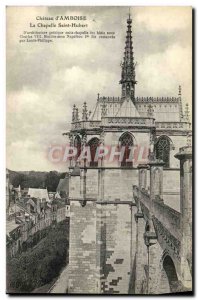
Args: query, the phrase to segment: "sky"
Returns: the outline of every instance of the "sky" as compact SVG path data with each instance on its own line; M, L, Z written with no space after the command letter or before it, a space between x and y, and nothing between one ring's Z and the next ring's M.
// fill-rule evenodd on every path
M7 167L12 170L19 171L29 170L42 171L56 170L65 172L67 167L63 164L55 164L50 162L47 155L50 146L54 144L64 145L68 141L61 133L69 131L72 113L72 107L74 103L81 109L84 101L88 102L88 109L93 111L98 93L102 96L120 96L121 90L119 83L121 71L120 64L123 58L126 30L126 21L128 14L128 7L41 7L7 7L7 14L7 119ZM162 97L178 95L178 86L182 85L182 93L183 105L188 102L191 110L192 96L192 80L191 76L192 64L191 58L192 46L192 23L190 7L132 7L134 57L137 63L136 70L136 96L157 96ZM87 16L88 30L99 31L115 31L116 39L66 39L50 43L19 43L19 36L25 30L30 30L29 23L35 20L36 16L49 17L59 15L82 15ZM77 29L82 31L87 29Z

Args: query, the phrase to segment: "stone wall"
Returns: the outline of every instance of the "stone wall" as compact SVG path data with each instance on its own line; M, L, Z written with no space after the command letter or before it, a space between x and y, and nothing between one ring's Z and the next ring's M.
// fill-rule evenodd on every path
M79 201L71 201L70 206L70 230L69 263L69 293L97 293L96 274L96 203L90 201L86 203L86 206L82 207Z
M137 232L136 241L136 265L135 284L135 294L139 294L146 293L147 288L146 284L147 280L145 271L145 266L147 265L148 261L148 257L147 250L145 245L143 236L145 231L145 222L143 218L139 218L137 221L136 228L136 234Z
M135 254L135 244L136 234L134 218L134 211L132 212L130 203L132 202L132 185L137 183L137 170L106 169L103 171L104 195L103 199L98 199L97 193L99 189L98 174L98 169L87 169L86 176L86 196L88 200L84 206L82 206L82 195L79 191L83 184L83 176L70 176L71 199L70 210L70 258L69 263L70 267L69 286L69 293L91 293L114 294L120 293L127 294L129 289L129 284L132 266Z
M100 258L98 262L99 262L101 285L100 293L105 294L128 294L130 275L132 260L131 254L132 248L136 246L132 244L132 231L131 222L131 210L130 205L126 204L99 204L98 209L100 210L100 214L97 219L98 225L98 230L100 225L100 230L97 234L98 239L97 242L100 247L97 254Z
M164 170L163 173L163 199L165 204L169 206L178 211L180 211L180 170Z
M136 225L134 215L136 211L136 207L130 207L133 200L132 186L138 184L138 169L133 169L105 168L102 170L88 168L85 172L82 168L79 176L70 176L71 215L70 220L70 258L69 293L129 294L129 286L136 286L136 290L131 289L131 293L146 293L147 289L147 252L143 237L145 224L144 220L140 219L138 229L139 233L137 238ZM163 196L165 203L174 208L179 206L178 201L179 195L167 193L167 191L176 192L179 190L179 171L175 170L165 170L163 174L163 184L165 192ZM150 257L156 267L150 270L154 276L159 268L159 259L156 249ZM151 293L156 293L156 287L159 283L156 277L152 281L152 286L149 287ZM83 191L85 187L87 200L83 206ZM147 187L149 187L149 171L147 171ZM136 281L132 278L132 269L135 273ZM136 249L136 237L140 243ZM168 282L164 280L164 284ZM152 246L154 248L159 246Z
M138 180L138 170L134 169L135 170L125 169L127 170L121 169L106 169L104 173L104 199L107 200L113 200L126 201L124 200L132 201L133 194L132 191L132 186L137 184Z

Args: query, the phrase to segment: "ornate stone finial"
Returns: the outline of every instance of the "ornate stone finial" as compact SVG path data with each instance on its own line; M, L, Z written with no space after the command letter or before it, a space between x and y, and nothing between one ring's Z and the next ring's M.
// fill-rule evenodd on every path
M135 69L134 56L133 49L132 32L132 28L131 30L132 25L132 21L130 12L129 11L129 16L127 20L127 28L125 46L123 61L121 64L122 71L121 72L121 79L119 83L122 85L122 98L129 98L133 101L134 101L135 95L135 85L137 82L135 79Z
M178 92L178 96L181 97L182 93L181 85L179 85Z
M186 104L185 111L185 117L187 122L190 122L189 110L189 106L187 102Z
M77 122L79 121L79 117L78 108L76 108L76 113L75 118Z
M187 146L190 147L192 146L192 137L190 133L188 133L187 136Z
M105 117L107 113L106 104L104 103L102 104L101 117Z
M82 145L85 146L87 142L87 134L85 132L82 136Z
M73 107L72 116L72 122L78 122L79 120L79 116L78 109L74 103Z
M104 145L104 139L105 135L104 130L100 133L100 145Z
M127 23L130 24L132 23L130 10L130 6L129 8L129 12L128 16Z
M74 139L73 134L69 134L68 138L69 136L69 140L70 146L73 146L74 142Z
M180 121L182 120L184 116L183 115L182 100L181 101L182 92L181 85L179 85L178 91L179 103L179 107Z
M87 121L88 119L88 114L87 105L85 101L83 105L82 115L82 119L83 121Z
M155 138L153 134L151 134L150 137L150 141L149 145L150 143L149 148L149 157L148 157L150 161L154 161L155 159L155 153L154 149L155 143Z
M76 111L76 107L74 103L73 107L72 116L72 122L75 122Z
M151 118L154 116L154 110L152 105L150 104L149 104L147 112L147 116Z

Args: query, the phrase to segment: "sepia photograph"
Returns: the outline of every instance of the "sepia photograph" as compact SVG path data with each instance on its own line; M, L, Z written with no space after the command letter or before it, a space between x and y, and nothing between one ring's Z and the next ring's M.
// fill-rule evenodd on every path
M188 6L6 6L6 13L6 294L114 295L193 295L193 207L192 187L193 179L193 111L192 68L193 8Z

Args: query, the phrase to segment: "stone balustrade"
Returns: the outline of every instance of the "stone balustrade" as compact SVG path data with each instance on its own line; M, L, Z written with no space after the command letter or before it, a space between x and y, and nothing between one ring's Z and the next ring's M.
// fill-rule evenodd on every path
M154 201L154 214L157 219L165 226L167 230L169 230L172 235L178 240L181 240L180 227L180 222L181 214L175 210L168 206L163 203L165 202L161 201L161 202L157 200L158 201Z
M157 103L155 102L160 103L177 103L179 102L179 98L177 97L136 97L135 99L135 103L139 103L138 104L143 102L144 103Z
M180 226L181 214L177 211L165 204L164 203L162 199L158 198L156 198L153 202L153 213L155 218L160 221L160 223L164 225L176 239L180 240L181 239ZM133 195L136 200L137 198L139 202L148 209L150 208L150 196L147 190L140 190L137 186L133 186Z
M186 122L155 122L155 125L157 129L168 130L190 130L190 124Z
M94 120L90 121L84 121L74 122L72 125L72 130L77 129L89 129L96 128L100 127L101 123L101 121L97 121Z
M135 97L135 103L157 103L155 102L162 103L178 103L179 101L179 97ZM120 97L114 97L104 96L100 96L99 98L98 96L98 101L101 102L121 102L124 100Z
M87 129L98 128L102 125L103 126L110 126L110 127L115 125L120 127L121 126L125 126L144 127L151 127L155 126L154 119L149 118L129 117L104 117L103 116L102 121L95 120L93 121L84 121L74 122L72 125L72 130L77 129Z
M126 126L143 127L153 127L155 124L154 119L150 118L130 117L105 117L103 118L102 119L102 125L105 126L115 126L113 125Z
M104 97L100 97L99 96L98 101L103 103L104 102L120 102L123 100L119 97L108 97L102 96Z

